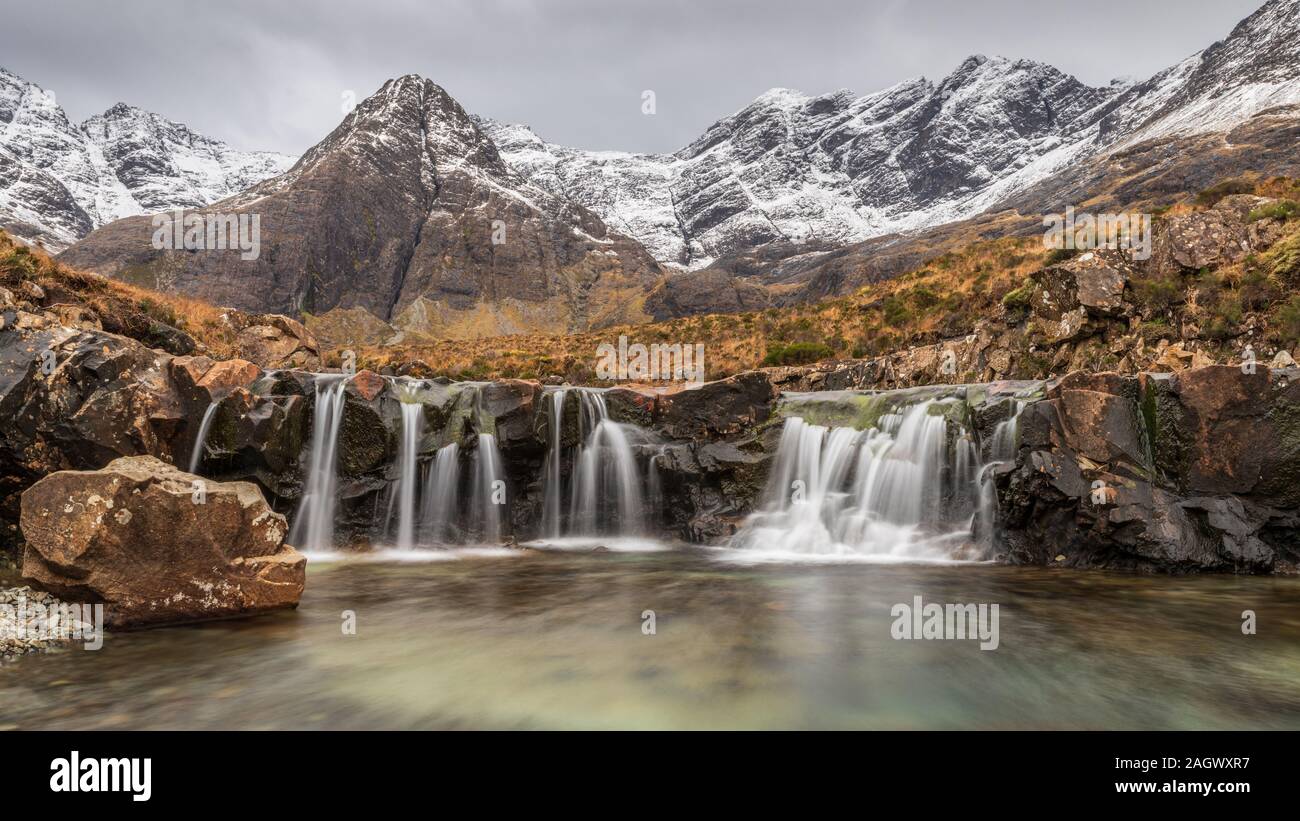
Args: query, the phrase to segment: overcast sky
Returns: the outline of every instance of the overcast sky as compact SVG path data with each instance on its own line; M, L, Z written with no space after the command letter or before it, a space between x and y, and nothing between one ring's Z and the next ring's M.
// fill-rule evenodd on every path
M121 101L146 108L242 148L301 153L338 125L345 90L365 98L390 77L417 72L443 86L472 113L529 125L551 142L593 149L672 152L770 87L783 86L816 95L844 87L865 94L918 75L940 80L972 53L1046 61L1092 85L1120 76L1145 77L1222 38L1264 0L1087 0L1081 3L1028 3L1023 0L583 0L323 0L206 0L28 0L9 3L0 32L0 65L53 92L75 122ZM641 94L648 89L656 92L657 114L641 115Z

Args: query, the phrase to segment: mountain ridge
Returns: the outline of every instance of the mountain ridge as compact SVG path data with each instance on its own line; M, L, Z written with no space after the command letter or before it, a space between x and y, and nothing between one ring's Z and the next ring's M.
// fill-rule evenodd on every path
M61 250L100 226L124 217L177 208L199 207L241 191L261 180L287 170L294 158L272 152L242 151L153 113L121 102L79 124L73 124L50 93L19 76L0 67L0 225L25 240L40 242L53 250Z

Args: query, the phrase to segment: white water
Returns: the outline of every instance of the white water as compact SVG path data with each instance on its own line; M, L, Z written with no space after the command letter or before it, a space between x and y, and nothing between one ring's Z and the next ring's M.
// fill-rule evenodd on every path
M345 375L316 375L311 449L307 485L297 511L289 542L304 552L322 553L333 549L334 519L337 497L337 447L343 412L346 385L349 377Z
M549 392L551 440L546 461L542 533L549 539L606 535L632 537L643 534L646 529L647 484L655 480L652 461L642 471L633 446L650 440L646 432L635 426L618 423L609 418L603 389L569 388ZM578 424L579 442L571 456L572 471L567 486L562 477L562 415L565 395L571 391L578 395Z
M205 442L216 413L220 404L212 401L206 409L200 425L192 451L188 469L189 474L197 475L203 459Z
M1026 404L1023 400L1016 400L1013 411L1009 417L996 425L990 441L988 461L980 468L978 476L978 511L971 526L984 550L991 550L993 543L993 529L998 501L994 479L995 472L998 467L1015 459L1018 440L1020 416Z
M568 391L562 389L557 389L549 393L549 434L550 442L544 466L545 482L543 516L541 532L547 538L560 538L562 531L561 511L562 495L562 418L564 401Z
M398 529L396 546L400 549L412 549L415 545L415 533L417 489L417 458L423 434L424 422L423 405L417 401L408 401L404 398L401 404L402 435L399 456L399 475L397 488L398 508Z
M940 406L954 400L929 400L882 417L877 428L862 432L849 428L830 428L809 424L799 417L787 418L761 510L750 517L730 546L770 556L858 557L880 560L951 560L971 547L971 520L978 491L978 455L968 434L959 428L955 442L949 447L949 423Z
M444 544L455 541L457 537L453 530L456 519L460 473L458 444L454 442L439 449L425 472L424 489L421 506L420 539L423 544Z
M494 434L479 433L475 458L475 472L471 506L481 541L488 544L500 543L502 528L502 515L507 501L504 490L504 473L502 459Z

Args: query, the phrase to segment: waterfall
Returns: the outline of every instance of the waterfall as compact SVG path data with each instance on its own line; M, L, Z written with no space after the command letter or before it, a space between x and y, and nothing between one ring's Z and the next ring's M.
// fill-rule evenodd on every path
M425 472L420 521L422 543L440 544L454 541L457 535L453 532L456 516L460 476L458 443L453 442L439 449Z
M561 388L550 392L549 421L549 446L545 460L544 471L545 478L542 529L542 535L547 538L559 538L562 534L561 508L562 500L562 420L564 401L568 391Z
M398 508L397 548L410 549L415 546L415 530L417 487L417 458L423 434L423 406L416 397L403 396L400 404L402 429L399 456L399 475L397 488Z
M219 407L219 403L214 401L210 403L206 409L200 425L192 451L189 464L188 473L197 475L202 462L205 442L216 413Z
M314 384L314 405L307 485L299 505L290 537L290 543L304 551L319 552L331 550L333 546L337 477L336 473L338 441L344 406L348 375L329 374L316 376Z
M1019 431L1019 419L1026 404L1024 400L1016 400L1011 414L995 426L989 447L989 460L981 468L978 475L978 508L971 526L986 553L993 548L993 529L998 501L994 479L996 468L1015 460Z
M545 537L617 535L634 536L645 533L647 486L658 481L651 463L644 471L639 467L635 445L647 444L649 436L638 427L619 423L609 418L604 389L570 388L550 391L550 445L546 458L543 515ZM562 416L565 397L570 391L578 396L578 442L571 456L572 470L566 487L562 477ZM567 489L568 505L563 503Z
M505 506L503 462L494 434L479 433L475 458L475 469L471 508L481 541L490 544L500 542L502 529L501 514Z
M751 516L732 541L732 547L778 554L854 555L896 559L949 558L970 541L970 523L978 491L978 453L963 426L949 420L947 410L953 399L924 401L881 417L876 427L864 432L845 427L827 428L794 416L786 420L761 510Z

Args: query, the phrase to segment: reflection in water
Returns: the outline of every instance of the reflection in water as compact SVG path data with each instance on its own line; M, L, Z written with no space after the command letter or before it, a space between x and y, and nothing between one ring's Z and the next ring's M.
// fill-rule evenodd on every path
M533 728L803 727L812 728L1300 728L1300 578L1162 577L991 566L766 564L749 566L717 561L712 551L678 550L653 553L523 552L461 555L457 561L312 563L301 609L249 620L110 635L104 649L29 656L0 668L0 727L47 728ZM893 641L889 608L916 595L928 602L999 603L1001 647L985 653L972 641ZM1259 613L1260 635L1242 636L1239 619L1246 608ZM342 613L356 612L356 636L342 634ZM644 610L655 611L656 635L641 633Z

